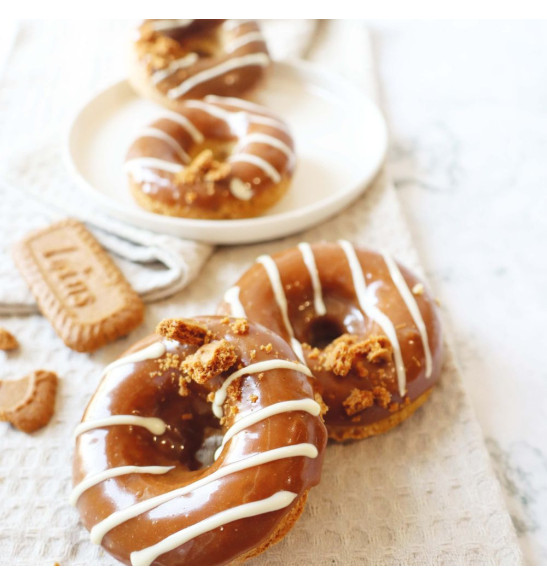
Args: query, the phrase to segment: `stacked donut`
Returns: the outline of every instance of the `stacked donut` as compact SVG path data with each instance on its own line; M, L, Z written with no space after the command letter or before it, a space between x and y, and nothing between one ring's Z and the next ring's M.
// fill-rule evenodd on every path
M240 563L266 550L289 531L303 511L309 490L319 483L327 440L343 442L378 435L401 423L427 400L440 373L442 356L441 326L436 304L421 281L386 253L364 249L345 241L303 243L272 256L262 255L219 299L217 314L163 320L152 333L107 367L77 429L72 498L92 539L122 563L137 565L220 565ZM131 189L138 203L154 212L188 217L221 219L256 215L275 203L286 191L295 163L292 138L284 122L261 106L241 99L265 75L269 59L264 41L254 21L145 20L133 47L133 85L140 93L167 108L161 118L141 130L128 151L126 166Z
M256 22L248 20L147 20L140 25L131 48L130 82L138 94L157 103L165 109L160 118L138 131L127 153L125 168L131 192L139 205L151 212L195 219L231 219L251 217L261 214L278 202L287 192L295 167L294 143L288 127L276 114L248 99L267 75L270 59L264 39Z
M319 482L327 436L336 441L357 440L387 431L411 415L429 397L441 369L441 326L435 303L421 281L387 254L356 247L348 241L303 244L272 256L261 256L222 297L216 316L162 320L154 335L142 340L107 368L77 430L73 500L92 539L125 564L189 565L239 563L260 553L283 537L301 514L309 489Z

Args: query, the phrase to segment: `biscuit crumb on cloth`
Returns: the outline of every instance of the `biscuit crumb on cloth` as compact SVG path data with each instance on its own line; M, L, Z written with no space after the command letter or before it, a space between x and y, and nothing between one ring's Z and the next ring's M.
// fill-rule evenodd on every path
M0 350L8 351L11 350L19 348L19 343L13 334L6 329L0 327Z
M57 375L53 372L41 370L36 370L24 378L13 380L0 380L0 421L8 422L21 431L31 433L43 427L48 424L53 415L58 381Z

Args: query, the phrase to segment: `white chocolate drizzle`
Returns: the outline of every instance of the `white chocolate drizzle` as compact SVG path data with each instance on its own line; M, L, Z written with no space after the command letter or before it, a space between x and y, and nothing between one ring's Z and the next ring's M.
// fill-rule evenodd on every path
M230 309L230 315L237 318L246 318L246 314L244 308L239 299L240 289L238 286L234 286L228 289L227 289L224 295L224 301L229 305Z
M249 427L268 418L277 414L296 411L303 411L316 416L320 415L321 407L315 400L307 398L307 399L294 400L275 403L260 409L235 421L225 434L220 445L215 453L214 457L215 461L219 456L227 442L237 434Z
M123 168L129 173L132 174L139 171L143 168L159 170L175 174L180 172L185 168L184 165L152 157L141 157L127 160Z
M177 141L169 134L157 128L151 127L146 127L137 135L136 139L147 137L151 137L165 142L175 151L184 164L188 164L190 161L190 157Z
M309 272L312 284L314 295L314 308L317 315L322 316L326 314L327 312L323 299L322 288L314 255L310 243L302 242L297 245L303 257L303 260Z
M141 550L131 553L130 558L133 566L149 566L157 557L170 551L198 536L230 522L286 508L293 502L297 494L287 491L280 491L265 499L240 505L220 512L187 528L181 530L154 545Z
M177 71L191 66L195 64L199 58L198 54L191 52L180 58L172 61L164 68L154 72L150 77L151 80L154 85L158 85L158 84L172 75Z
M226 378L222 385L215 393L212 407L214 415L220 418L223 416L223 405L226 398L228 388L233 381L245 375L260 373L276 369L287 369L296 371L311 377L314 376L305 364L292 362L287 360L277 359L273 359L251 364L236 371Z
M405 396L406 392L406 372L401 350L396 331L392 322L376 305L368 293L364 273L356 253L355 249L351 243L345 240L339 240L339 243L347 258L352 276L355 291L360 307L364 314L377 323L385 333L391 343L393 351L399 391L400 396Z
M281 176L275 167L262 158L256 155L248 153L241 152L233 155L228 158L228 162L232 163L241 162L250 164L260 169L275 183L279 183L281 180Z
M265 107L255 103L240 98L220 96L213 95L209 95L202 99L209 103L234 107L240 109L256 113L260 115L270 116L271 112Z
M79 424L74 433L76 437L81 434L95 429L121 425L144 427L154 435L160 435L164 433L167 427L164 421L156 417L146 417L134 415L114 415L96 420L86 421Z
M173 30L177 28L185 28L195 21L192 19L157 19L159 20L154 20L147 23L152 29L157 32L167 30Z
M246 201L250 200L253 196L254 192L252 188L238 177L233 177L230 182L230 191L233 196L241 200Z
M266 53L254 53L238 57L234 57L218 65L195 74L167 92L168 99L177 99L196 86L241 67L253 66L257 66L265 67L269 64L270 60Z
M70 499L70 504L74 506L83 493L92 487L108 479L136 473L141 474L151 474L158 475L167 473L175 467L173 466L133 466L129 465L112 468L93 474L87 477L78 484L74 488L71 492Z
M138 351L123 357L111 363L103 369L103 377L112 370L120 366L139 362L151 359L156 359L163 356L166 350L164 344L160 341L153 343L146 347Z
M278 268L274 260L269 255L263 255L257 258L257 262L261 263L264 267L266 271L272 287L277 304L280 310L285 328L291 340L291 346L301 361L305 364L305 360L301 344L296 338L288 315L288 304L281 280Z
M245 146L254 143L266 144L275 148L283 152L289 161L294 162L294 151L284 142L268 134L257 132L246 134L240 141L240 146Z
M254 42L264 42L264 38L261 32L257 31L253 31L237 37L225 45L225 53L232 53L236 51L242 47Z
M285 133L289 133L287 126L284 122L273 117L264 109L260 108L261 113L249 113L255 111L255 108L246 106L247 102L243 100L237 100L243 104L239 106L243 111L234 112L225 109L220 106L214 104L215 101L220 104L224 103L226 106L232 105L227 102L228 98L221 100L216 96L208 96L209 100L186 100L184 106L200 110L205 112L211 116L221 119L231 126L236 126L234 120L241 119L241 121L275 128ZM235 98L230 98L230 101L235 102Z
M180 114L174 112L168 111L163 111L161 115L162 119L168 119L176 123L185 129L190 135L195 143L201 143L204 141L204 137L202 133L184 116Z
M93 527L90 532L90 538L93 543L100 544L105 535L111 530L127 521L176 498L182 496L231 474L244 470L249 469L271 462L287 458L302 456L315 459L318 455L317 448L309 442L295 445L286 446L255 454L235 462L221 466L215 471L190 484L181 487L147 499L112 513Z
M428 337L427 329L418 305L395 261L391 256L384 252L383 254L384 260L387 266L392 280L398 290L410 313L415 324L418 329L423 344L425 359L425 375L428 379L432 373L432 357Z
M228 31L239 27L245 24L253 23L255 22L254 20L234 19L229 19L223 24L223 28Z

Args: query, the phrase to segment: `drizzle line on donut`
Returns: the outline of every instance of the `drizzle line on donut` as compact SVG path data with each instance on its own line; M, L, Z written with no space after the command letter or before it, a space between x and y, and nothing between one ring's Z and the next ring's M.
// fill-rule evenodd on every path
M314 255L311 247L308 243L302 242L297 245L303 257L303 260L310 275L314 294L314 302L315 312L320 316L326 315L327 311L324 302L322 292L322 288Z
M264 37L260 31L252 31L230 41L225 47L225 53L232 53L244 46L251 43L256 42L264 42Z
M93 527L90 532L90 539L95 544L100 544L106 534L119 525L174 499L185 495L210 483L229 475L274 461L299 456L311 458L316 458L318 454L317 448L310 443L301 443L294 445L290 445L251 455L235 462L224 465L211 474L189 484L144 500L112 513Z
M339 240L339 243L347 258L351 273L355 291L362 312L379 325L387 336L391 343L393 351L398 382L399 395L403 397L406 393L406 371L401 349L396 332L395 328L391 320L370 301L367 291L365 276L354 247L351 243L345 240Z
M228 123L236 116L241 117L242 112L233 112L224 109L213 104L213 100L209 98L208 102L196 100L185 100L185 106L190 108L199 109L214 117L224 120ZM251 123L273 127L287 133L287 125L280 120L273 118L265 111L262 113L249 113L248 118ZM243 100L239 100L244 104L239 107L250 112L255 111L254 106L248 107ZM215 96L209 96L210 98L214 97L217 102L221 103L219 99ZM229 105L225 99L224 104Z
M74 506L82 493L88 489L108 479L134 473L151 474L155 474L159 475L164 474L172 470L175 466L139 466L127 465L108 469L91 475L87 477L76 486L72 491L70 497L70 503Z
M257 258L257 262L261 263L265 269L271 284L277 304L281 312L284 324L291 340L291 346L301 361L305 362L301 343L296 339L288 314L288 306L286 297L281 280L278 268L271 256L263 255Z
M432 373L432 357L428 339L427 329L421 313L414 297L410 290L395 261L389 255L384 252L383 257L389 271L391 279L397 288L409 311L418 329L422 342L424 350L426 368L425 369L425 375L428 379Z
M79 424L74 432L75 436L99 428L122 425L137 426L143 427L155 435L160 435L164 433L166 429L166 424L160 419L156 417L144 417L136 415L110 415L112 416L91 421L85 421Z
M128 160L124 165L124 170L129 173L134 174L141 170L141 168L146 168L160 170L176 174L180 172L185 168L183 164L176 163L153 157L141 157Z
M181 146L178 141L174 139L171 135L157 128L151 127L146 127L134 138L137 139L143 137L151 137L165 142L175 151L184 164L188 164L191 160L188 154Z
M167 95L169 99L177 99L196 86L236 69L243 67L257 65L265 68L270 62L269 56L265 53L254 53L238 57L234 57L218 65L206 70L201 71L190 77L177 86L168 90Z
M219 389L215 392L212 409L217 418L221 418L223 414L223 405L226 398L227 391L231 383L236 379L242 376L256 373L260 373L276 369L288 369L303 373L308 376L313 377L313 375L306 365L292 362L287 360L277 359L273 359L251 364L234 372L229 376L226 379Z
M244 308L240 301L239 296L240 290L239 286L234 286L228 289L227 289L224 295L224 301L229 305L230 309L230 315L234 317L241 318L246 318L246 313Z
M235 421L225 434L219 447L215 452L214 459L217 459L226 443L238 433L259 422L277 414L295 411L303 411L318 417L320 413L321 407L314 399L309 399L294 400L281 402L270 405L248 415L240 419Z
M163 69L154 72L149 79L156 85L158 84L172 75L177 71L191 66L196 63L199 58L198 53L191 52L184 56L171 62Z
M163 356L166 350L165 346L160 340L148 346L141 350L121 358L111 363L103 369L103 377L112 370L120 366L150 359L156 359Z
M157 32L167 30L173 30L177 28L185 28L195 21L192 19L160 19L158 20L153 20L148 22L147 25L151 27L151 29Z
M298 495L288 491L280 491L265 499L240 505L223 511L178 532L150 547L131 553L130 557L133 565L142 566L148 566L160 555L170 551L198 536L230 522L282 509L290 505Z

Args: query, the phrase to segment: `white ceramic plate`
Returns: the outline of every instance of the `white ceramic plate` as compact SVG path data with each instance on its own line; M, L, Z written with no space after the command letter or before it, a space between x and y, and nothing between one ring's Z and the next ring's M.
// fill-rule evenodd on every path
M161 107L137 96L125 80L111 86L97 95L80 110L71 124L68 136L68 153L69 165L101 211L139 227L192 239L219 244L233 244L263 241L289 235L311 226L338 212L361 194L377 172L384 158L387 146L387 134L384 119L373 102L347 81L321 69L303 62L279 62L274 65L267 83L254 100L272 109L289 124L295 140L298 159L297 168L290 189L281 201L264 215L257 218L238 220L198 220L163 216L143 210L133 201L122 166L128 147L140 128L161 115Z

